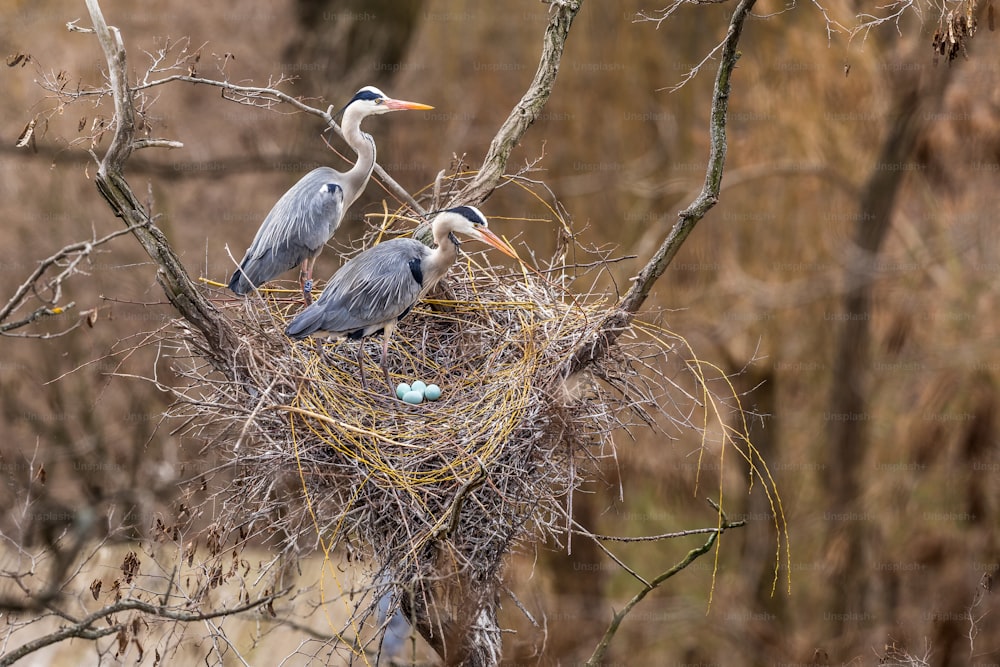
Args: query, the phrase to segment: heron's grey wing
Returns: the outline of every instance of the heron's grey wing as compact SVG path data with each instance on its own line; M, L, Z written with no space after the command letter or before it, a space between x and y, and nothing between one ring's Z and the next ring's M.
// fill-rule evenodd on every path
M305 259L317 256L339 225L344 213L344 193L338 182L340 174L329 167L320 167L305 175L279 199L266 217L241 263L241 269L234 274L230 287L239 294L250 290L249 282L260 285L300 265Z
M345 193L341 183L342 175L332 169L324 167L315 170L305 177L290 191L289 204L292 209L288 217L294 219L289 235L293 238L293 242L306 249L313 258L320 253L323 247L332 237L341 223L345 210Z
M431 251L426 245L412 239L393 239L379 244L353 258L335 274L317 302L324 312L323 330L334 332L350 332L373 327L375 331L386 322L395 320L416 304L422 288L419 264Z
M315 255L329 239L339 224L343 214L343 190L332 192L323 186L330 184L337 185L340 174L329 167L320 167L305 175L279 199L266 218L247 253L247 257L261 257L271 250L303 258Z

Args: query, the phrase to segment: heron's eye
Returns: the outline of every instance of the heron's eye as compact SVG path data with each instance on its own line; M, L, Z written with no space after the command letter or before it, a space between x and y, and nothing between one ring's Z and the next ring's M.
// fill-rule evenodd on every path
M376 98L373 102L377 105L382 105L384 102L384 98Z

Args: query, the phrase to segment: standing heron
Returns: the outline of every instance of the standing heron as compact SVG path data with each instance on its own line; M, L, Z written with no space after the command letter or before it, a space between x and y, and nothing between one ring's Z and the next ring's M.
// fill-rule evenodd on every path
M432 232L437 248L433 249L412 238L399 238L385 241L353 257L332 277L317 300L298 314L288 325L285 332L290 338L299 340L308 336L345 337L356 340L383 330L383 340L380 364L385 375L386 384L392 389L386 364L389 340L398 321L441 279L456 260L460 243L455 234L462 234L489 244L512 258L516 258L514 251L487 228L487 220L476 207L460 206L439 212L432 224ZM359 345L357 358L363 386L365 382L362 362L363 346Z
M366 187L376 161L376 146L372 137L359 128L365 117L400 110L425 110L434 108L428 105L389 98L377 88L368 86L359 90L341 111L343 115L342 128L346 142L359 155L355 165L345 173L326 167L319 167L306 174L280 198L266 217L229 284L229 289L240 295L300 265L300 282L306 304L311 304L312 272L315 261L340 224L345 212L356 200Z

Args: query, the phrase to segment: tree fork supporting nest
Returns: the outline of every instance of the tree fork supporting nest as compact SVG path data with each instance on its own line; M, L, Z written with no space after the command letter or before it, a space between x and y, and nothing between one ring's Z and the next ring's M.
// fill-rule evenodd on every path
M231 381L241 382L251 366L253 350L242 344L231 322L196 288L173 249L138 201L122 174L125 164L134 149L168 144L157 141L138 143L135 138L134 95L127 82L126 54L119 31L107 25L96 0L85 0L107 61L115 108L115 133L96 176L98 188L117 216L123 219L158 267L157 278L171 304L199 335L189 343ZM501 659L501 637L497 619L498 598L494 570L475 572L466 566L449 534L426 547L437 551L432 556L436 576L415 582L410 600L402 600L403 607L419 632L444 659L447 665L496 665ZM662 246L646 265L621 303L609 310L593 330L568 357L565 376L601 361L631 321L693 227L717 201L725 157L725 128L730 79L738 54L736 50L743 23L755 0L742 0L736 7L722 49L712 108L710 159L704 189L667 234ZM457 202L478 204L487 198L500 181L512 149L541 112L552 91L567 36L583 0L553 0L538 68L529 88L496 134L478 176L455 198ZM506 549L506 541L499 534L495 543Z

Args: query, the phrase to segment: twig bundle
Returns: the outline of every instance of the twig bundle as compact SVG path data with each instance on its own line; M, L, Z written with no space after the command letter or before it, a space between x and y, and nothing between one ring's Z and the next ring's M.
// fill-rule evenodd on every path
M637 342L623 336L607 356L576 377L566 377L567 359L582 337L592 333L607 305L596 298L576 298L548 279L491 266L469 257L456 266L435 292L402 320L390 343L388 365L393 383L418 379L441 386L441 400L411 406L390 394L376 368L381 336L360 341L294 342L283 335L284 327L300 306L278 290L229 304L231 318L257 365L246 370L244 383L214 382L215 394L181 402L177 410L212 428L212 438L227 447L236 466L236 501L227 500L231 528L265 517L291 550L303 535L314 535L325 552L339 547L397 583L418 581L433 574L443 543L457 568L471 568L473 580L493 581L512 542L553 536L559 542L567 536L572 492L589 475L577 475L578 460L614 456L611 433L636 422L654 423L649 408L665 397L662 342ZM362 390L356 358L357 345L364 345L369 390ZM210 387L205 366L189 368L193 387ZM655 364L660 373L640 372Z

